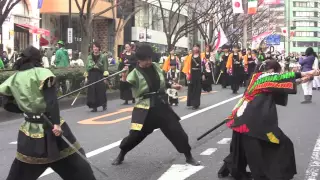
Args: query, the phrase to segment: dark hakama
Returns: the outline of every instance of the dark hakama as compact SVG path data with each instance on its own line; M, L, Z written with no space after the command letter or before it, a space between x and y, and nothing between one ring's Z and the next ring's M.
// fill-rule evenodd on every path
M195 108L198 108L200 105L201 93L202 89L201 85L202 81L202 72L201 61L200 56L197 58L193 58L192 56L191 67L191 79L189 85L188 83L187 102L187 106L191 106Z
M186 153L190 152L191 148L188 142L188 137L184 130L179 122L180 118L167 103L167 96L161 97L163 95L159 94L150 97L152 102L150 108L148 109L137 108L135 107L132 113L132 123L144 124L143 125L141 130L136 130L132 129L127 137L123 139L120 145L120 149L125 152L129 152L131 150L146 138L150 134L156 129L159 128L175 147L180 153ZM153 67L148 68L136 68L142 73L146 80L149 88L149 92L159 92L160 88L160 79L156 71Z
M254 60L250 60L250 58L248 58L248 76L247 80L249 80L254 72L256 67L256 62L255 64Z
M222 87L222 88L226 88L229 84L230 82L230 78L228 73L227 72L226 66L227 62L229 56L227 55L222 55L222 61L220 66L220 70L219 74Z
M231 88L233 92L233 93L237 93L237 90L238 92L240 86L243 81L244 71L243 62L242 64L242 59L238 59L241 58L237 55L233 54L232 65L232 73L230 77L231 81Z
M206 63L208 63L207 66L209 66L209 69L206 68L204 71L203 75L205 76L205 80L203 81L202 82L202 87L203 91L208 92L212 91L213 77L213 65L214 67L213 63L209 62Z
M253 75L253 79L243 97L235 107L229 119L227 126L233 129L234 133L231 146L231 154L225 160L225 165L220 172L227 168L231 171L243 173L247 163L252 173L253 179L258 180L287 180L292 179L296 172L294 149L293 144L278 126L278 119L277 115L276 104L281 105L287 105L288 95L296 93L296 87L294 79L300 76L293 73L287 73L282 75L276 74L264 74L258 73Z
M102 81L94 85L88 87L87 96L87 106L90 108L96 108L102 106L106 106L107 101L106 88L106 84ZM104 78L103 73L98 69L94 68L88 71L88 82L89 84L95 82Z

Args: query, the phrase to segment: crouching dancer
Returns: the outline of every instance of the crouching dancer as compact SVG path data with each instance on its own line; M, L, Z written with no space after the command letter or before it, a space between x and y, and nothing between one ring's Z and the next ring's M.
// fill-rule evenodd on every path
M137 100L136 104L132 113L132 119L131 128L128 136L122 140L120 147L121 151L117 158L113 161L112 165L118 165L122 163L126 154L146 138L150 134L152 133L154 129L159 128L172 143L180 153L184 153L186 157L186 162L192 165L197 165L201 164L193 158L191 154L191 148L188 142L188 137L179 122L180 118L172 109L168 104L168 98L165 92L165 87L170 87L179 90L182 85L166 83L164 74L157 64L152 62L153 51L151 46L144 44L137 48L136 56L138 63L136 68L128 74L127 79L132 88L134 96Z
M255 180L291 180L296 173L296 167L293 143L278 126L278 118L276 105L286 106L288 101L288 94L297 94L297 83L308 81L313 76L317 76L320 72L315 70L301 73L289 72L280 74L281 68L280 64L275 60L268 60L258 65L244 94L237 104L228 118L227 126L233 130L232 142L231 143L230 154L224 160L224 164L218 173L219 177L224 177L230 174L237 180L245 180L250 179L250 174L246 172L246 166L248 165L251 171L252 178Z
M41 58L40 51L34 47L30 46L23 51L19 60L15 63L14 68L18 71L0 85L0 94L5 97L4 109L11 112L18 113L24 113L25 120L20 127L18 134L17 147L17 153L10 170L7 180L36 180L46 169L50 167L59 174L62 179L69 180L95 180L92 169L89 164L78 155L73 148L63 141L60 135L62 134L84 155L84 151L79 144L65 121L61 119L55 87L55 76L50 70L41 67ZM45 114L50 120L54 127L51 127L44 119L42 114Z

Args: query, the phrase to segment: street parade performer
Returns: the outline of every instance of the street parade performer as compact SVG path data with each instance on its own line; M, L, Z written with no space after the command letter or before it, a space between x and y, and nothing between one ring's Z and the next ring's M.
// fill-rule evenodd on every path
M242 82L242 78L244 74L245 71L247 71L247 67L248 63L246 60L248 59L243 59L243 58L240 51L239 53L239 49L240 49L238 45L234 45L233 49L233 53L230 54L228 58L228 60L226 66L228 72L231 77L230 78L231 88L234 94L235 94L238 92L240 85Z
M169 83L173 84L174 83L178 83L179 74L180 72L176 69L176 65L170 63L170 68L168 72L166 73L166 77L169 82ZM167 93L169 97L169 104L177 106L179 102L178 95L178 90L177 90L173 88L168 88L167 91Z
M75 152L78 150L85 155L83 150L65 121L60 116L59 108L55 86L56 79L54 74L48 69L41 67L41 59L40 51L33 46L29 46L22 52L21 57L15 64L14 68L17 72L0 85L0 94L4 96L6 100L3 107L8 111L16 113L24 113L25 120L21 125L19 129L17 144L17 153L10 170L7 180L36 180L46 169L50 167L59 174L62 179L69 180L73 179L82 180L95 180L93 172L89 164ZM64 142L60 135L63 134L77 149L74 149ZM53 125L53 127L45 120L43 114L48 117Z
M121 56L121 61L119 64L118 69L119 71L123 69L126 66L128 66L130 72L134 69L136 65L136 61L135 54L132 48L133 48L133 45L131 45L128 43L126 44L125 45L125 50ZM123 106L124 105L128 105L128 101L132 99L132 103L135 103L135 99L133 98L131 88L127 86L126 78L128 73L126 72L124 73L122 73L120 81L120 99L124 100Z
M227 74L227 70L226 65L230 54L229 51L230 47L227 45L223 45L221 48L223 52L221 56L220 57L220 73L218 77L217 81L221 80L221 85L224 90L230 83L230 78L228 72Z
M201 56L200 51L200 46L196 44L197 45L194 45L192 54L188 55L184 62L183 72L186 75L188 83L187 104L187 106L192 106L194 110L199 108L200 104L201 94L202 88L201 84L203 79L205 79L205 75L203 74L203 70L202 59L205 58Z
M157 64L152 62L153 51L151 46L142 43L137 49L136 55L138 63L136 68L128 74L127 79L131 86L133 91L134 97L138 99L133 110L132 115L131 128L128 136L122 140L120 147L121 151L117 158L113 161L112 165L120 165L123 161L126 154L140 143L150 134L156 129L159 128L172 143L180 153L184 153L186 157L186 162L196 166L200 164L192 157L191 148L188 142L188 137L179 122L180 118L172 109L168 104L167 96L165 92L165 87L170 87L179 90L182 85L174 84L170 84L165 81L165 77L162 70Z
M287 106L288 94L297 94L297 83L308 81L313 76L319 75L319 71L314 70L300 73L290 72L280 74L281 68L280 64L275 60L268 60L257 65L256 70L243 96L236 105L231 114L227 119L227 126L233 130L232 141L230 147L230 154L224 160L224 164L218 173L218 177L225 177L230 174L237 180L249 179L249 175L246 171L246 166L249 165L253 180L291 180L296 173L296 167L293 143L291 141L278 126L278 121L276 105Z
M99 52L101 51L101 47L99 43L98 42L94 42L92 46L93 52L89 54L87 61L86 68L86 72L84 73L85 79L86 77L85 82L90 84L99 80L109 75L108 68L108 64L109 64L106 56ZM87 106L93 110L90 112L97 112L97 108L101 106L104 112L107 108L107 98L106 94L107 86L106 87L107 80L104 81L106 82L100 82L91 86L88 87L87 96Z
M211 46L209 45L206 46L206 51L201 54L201 57L203 57L202 61L203 69L203 75L205 76L202 82L202 89L207 92L208 92L212 91L212 87L214 75L213 70L214 72L214 62L210 60L213 55L211 52Z
M170 54L165 61L162 68L165 73L166 71L166 73L171 69L176 68L174 69L180 70L181 66L180 64L179 57L175 55L174 47L170 52Z
M246 54L243 58L245 62L248 62L247 77L246 75L245 82L246 87L249 83L249 79L250 81L251 77L255 70L256 64L255 60L256 60L252 53L251 49L249 48L248 47Z

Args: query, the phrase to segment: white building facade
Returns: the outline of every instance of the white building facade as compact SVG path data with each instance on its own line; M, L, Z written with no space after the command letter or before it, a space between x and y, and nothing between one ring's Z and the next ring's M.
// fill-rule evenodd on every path
M164 33L163 22L160 7L155 1L149 2L145 0L136 0L136 3L143 3L142 9L135 15L134 20L134 25L131 30L131 41L147 42L153 44L158 47L158 52L165 52L167 49L167 39L165 31ZM175 44L176 48L180 48L185 49L189 48L189 39L187 35L179 39L179 41ZM177 29L186 23L188 19L188 15L187 10L182 9L180 13L179 21L177 25ZM161 5L162 5L164 12L164 16L169 17L170 9L175 10L175 3L171 9L172 3L169 1L163 1ZM169 22L178 22L174 20L165 19L166 25L170 26ZM172 38L174 40L174 34Z
M51 33L39 28L40 17L38 16L40 15L38 7L38 1L32 0L27 0L27 5L21 2L15 6L6 19L2 26L2 30L3 38L2 36L3 50L5 51L10 55L15 51L20 51L27 47L27 46L32 45L35 47L39 48L41 35L48 35Z

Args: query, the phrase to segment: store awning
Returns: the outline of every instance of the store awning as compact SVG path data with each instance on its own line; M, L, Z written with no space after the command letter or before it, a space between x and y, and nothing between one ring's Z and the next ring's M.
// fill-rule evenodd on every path
M27 24L16 24L17 26L22 28L29 29L30 31L30 33L38 34L48 36L49 38L50 34L50 31L45 29L39 28L38 27Z

